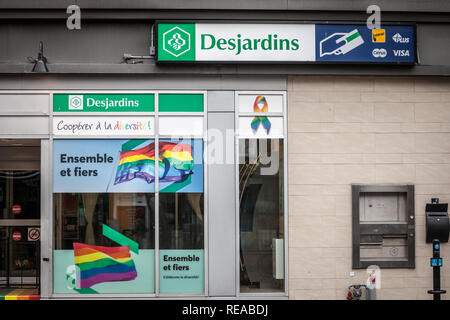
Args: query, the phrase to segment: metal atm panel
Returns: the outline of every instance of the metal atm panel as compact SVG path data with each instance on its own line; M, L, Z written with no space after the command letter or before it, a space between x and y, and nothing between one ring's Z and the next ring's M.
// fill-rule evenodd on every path
M410 185L404 186L378 186L352 185L353 229L353 268L363 268L373 265L392 268L399 267L414 267L414 187Z

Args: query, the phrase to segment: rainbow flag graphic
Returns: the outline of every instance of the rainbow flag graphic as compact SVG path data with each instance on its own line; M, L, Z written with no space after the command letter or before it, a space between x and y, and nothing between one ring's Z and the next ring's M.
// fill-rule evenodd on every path
M267 116L255 116L251 123L251 127L254 133L255 132L256 132L261 124L268 134L269 134L271 128L271 124ZM263 96L257 96L254 103L254 112L262 112L260 113L268 112L268 104L266 98ZM258 106L262 106L261 108Z
M129 246L111 247L94 246L81 243L73 243L75 264L77 266L76 285L77 289L88 288L99 283L115 281L127 281L134 280L137 276L137 272L132 258L130 254Z
M181 182L187 179L189 175L193 174L194 163L192 155L192 146L186 144L161 141L159 144L159 155L158 159L159 171L159 177L161 182ZM153 142L139 149L127 150L120 152L119 161L114 182L114 184L122 183L137 178L143 179L149 184L155 181L155 143Z
M191 145L180 143L169 142L163 141L165 142L159 142L159 154L160 182L183 182L193 173L194 165L194 160L192 156L193 148Z

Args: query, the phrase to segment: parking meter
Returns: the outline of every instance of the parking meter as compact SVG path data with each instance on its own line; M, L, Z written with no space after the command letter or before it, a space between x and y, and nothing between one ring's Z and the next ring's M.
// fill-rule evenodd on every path
M448 214L448 203L439 203L439 198L434 198L430 204L426 204L426 242L429 243L436 239L440 241L440 243L444 243L448 242L449 236L449 230L450 226Z
M448 204L444 203L439 203L439 198L433 198L431 204L426 205L426 243L432 243L432 257L430 260L430 265L433 269L433 290L428 290L428 294L433 294L433 300L440 300L440 295L446 293L446 290L441 290L440 283L440 269L443 265L443 260L440 255L441 242L448 242L449 236L449 227L450 229L448 214Z

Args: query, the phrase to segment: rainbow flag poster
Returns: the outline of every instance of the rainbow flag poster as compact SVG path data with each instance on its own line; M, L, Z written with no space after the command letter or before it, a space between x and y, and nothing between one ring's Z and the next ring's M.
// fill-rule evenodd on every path
M160 182L176 182L176 183L185 181L193 172L194 164L194 160L192 154L193 148L191 145L166 141L159 142L159 164L160 168L163 168L163 172L160 176Z
M53 192L59 193L155 193L156 181L159 178L159 192L170 186L166 192L203 192L204 169L203 164L203 139L162 139L155 143L154 139L112 139L108 140L54 140L53 175Z
M164 193L185 192L203 192L203 141L200 139L184 139L179 142L172 140L161 140L159 143L160 167L165 168L159 178L159 191Z
M144 179L149 185L155 181L155 143L152 142L143 147L136 149L136 144L141 143L143 140L132 140L123 144L119 156L118 164L114 181L114 185L130 181L134 179Z
M155 182L155 158L158 162L158 173L159 182L165 186L172 185L177 185L171 188L171 192L175 192L191 184L191 178L194 174L196 165L194 162L194 141L181 142L167 141L160 141L158 145L158 158L155 157L156 149L156 144L152 141L147 141L148 145L144 145L145 140L130 140L122 145L122 151L120 151L117 167L115 173L113 185L122 184L137 179L144 180L147 184L151 184ZM203 172L196 174L199 179L203 179ZM200 163L201 168L197 166L199 171L204 171ZM198 157L202 160L202 154Z
M136 279L137 273L135 265L130 253L130 246L109 247L97 246L80 243L73 243L75 264L76 268L76 285L77 289L89 288L99 283L119 281L130 281Z

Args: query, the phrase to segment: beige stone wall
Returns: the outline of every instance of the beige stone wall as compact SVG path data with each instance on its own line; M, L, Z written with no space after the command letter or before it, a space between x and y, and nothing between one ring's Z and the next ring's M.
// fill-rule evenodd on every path
M439 197L441 202L450 202L450 78L361 77L305 76L288 78L288 87L289 237L289 294L291 299L345 299L348 285L356 282L365 283L367 275L365 270L355 270L355 277L350 278L352 249L351 234L351 184L415 184L416 242L416 269L381 269L381 289L377 293L378 299L431 299L427 292L432 286L432 268L428 266L432 246L425 244L425 205L433 197ZM442 255L445 259L442 271L442 285L449 293L442 299L450 299L450 243L442 246Z

